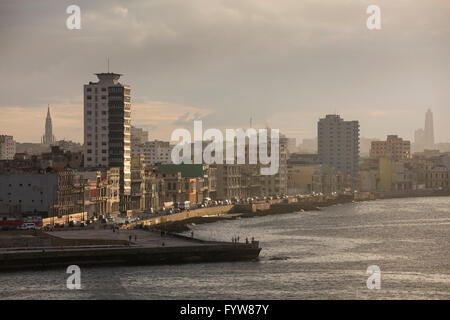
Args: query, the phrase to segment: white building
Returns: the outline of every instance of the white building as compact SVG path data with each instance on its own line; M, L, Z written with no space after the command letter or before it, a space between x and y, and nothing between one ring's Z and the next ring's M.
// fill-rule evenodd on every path
M4 135L0 135L0 160L11 160L13 159L16 152L16 142L14 141L13 136Z
M335 169L339 172L352 175L354 182L354 187L358 186L359 158L359 121L345 121L338 115L326 115L326 117L319 120L318 125L318 151L319 159L322 164Z
M144 163L148 166L152 166L156 164L172 164L171 158L171 154L173 147L170 143L166 141L155 140L153 141L149 141L143 144L138 145L133 147L132 152L133 155L140 155L138 154L144 155Z
M122 209L125 209L126 203L131 191L131 145L130 141L131 131L130 127L131 107L130 86L122 84L118 81L121 75L109 72L96 74L99 80L98 82L90 82L84 86L84 166L88 168L111 167L120 167L120 183L121 203Z

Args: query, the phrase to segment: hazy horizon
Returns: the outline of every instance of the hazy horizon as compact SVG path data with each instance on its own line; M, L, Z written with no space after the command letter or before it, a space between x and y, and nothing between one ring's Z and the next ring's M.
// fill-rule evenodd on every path
M436 142L449 142L450 92L450 3L441 1L402 0L393 3L382 1L306 1L283 0L275 2L252 0L221 0L76 1L81 8L81 30L68 30L65 25L67 17L66 9L71 3L64 1L5 1L0 3L1 74L0 99L0 134L12 134L17 142L39 142L44 132L47 104L51 105L54 134L56 138L83 142L83 84L96 80L94 73L107 71L106 57L110 57L110 71L124 74L120 81L132 87L132 125L149 129L149 138L168 140L173 129L184 127L191 130L194 118L203 120L204 128L229 128L248 127L251 116L254 127L270 126L297 140L316 137L317 119L336 112L346 120L360 120L361 137L383 139L389 134L396 134L413 142L414 130L424 127L425 113L429 108L433 111ZM370 31L366 28L366 7L374 3L381 7L382 30Z

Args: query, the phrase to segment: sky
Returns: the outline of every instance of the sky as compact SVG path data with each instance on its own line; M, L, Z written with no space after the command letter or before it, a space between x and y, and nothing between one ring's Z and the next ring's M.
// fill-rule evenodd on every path
M412 140L415 130L424 126L425 111L429 108L433 110L436 142L450 142L450 1L444 0L275 0L133 0L123 1L1 0L0 5L0 134L13 135L18 142L39 142L44 131L47 104L51 106L55 138L83 142L83 84L96 80L94 73L107 72L107 57L110 61L110 71L123 74L120 81L132 87L132 124L149 130L150 139L168 139L175 128L192 128L194 119L203 119L203 128L247 128L251 117L254 127L278 128L283 133L298 140L316 136L317 120L327 114L338 113L346 120L359 120L363 137L383 139L390 133ZM81 30L66 29L66 8L73 3L81 7ZM381 30L370 30L366 27L367 7L374 4L381 8Z

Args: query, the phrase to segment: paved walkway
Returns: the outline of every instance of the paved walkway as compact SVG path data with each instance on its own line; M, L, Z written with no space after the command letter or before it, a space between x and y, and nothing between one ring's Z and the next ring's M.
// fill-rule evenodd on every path
M102 228L98 229L73 230L61 231L51 231L47 233L57 237L68 239L94 239L117 240L125 240L129 241L129 237L131 234L131 244L146 247L161 247L163 243L167 247L183 246L202 245L207 245L207 243L192 241L175 237L169 235L161 237L160 232L138 230L127 230L121 229L114 232L110 229L105 229Z

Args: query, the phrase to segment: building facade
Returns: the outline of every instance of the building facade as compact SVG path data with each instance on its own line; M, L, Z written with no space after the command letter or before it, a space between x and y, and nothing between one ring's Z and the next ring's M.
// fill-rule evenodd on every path
M378 159L384 157L392 159L397 161L402 160L406 160L411 158L411 145L410 141L404 140L396 135L388 135L386 141L371 141L370 157L374 159Z
M171 158L171 154L173 147L168 141L163 141L155 140L153 141L149 141L145 143L133 146L132 151L132 155L144 155L144 163L148 166L153 166L159 164L172 164Z
M98 82L90 82L84 86L84 166L88 168L111 167L116 167L120 168L120 184L121 210L127 210L130 202L131 188L131 128L130 124L131 110L131 103L130 86L122 84L118 81L121 75L114 73L97 73Z
M356 189L358 185L359 159L359 121L345 121L338 115L326 115L326 117L319 120L318 125L318 153L320 161L322 164L333 168L346 175L348 174L353 177L353 187Z
M143 128L139 128L134 126L131 126L131 144L132 148L137 145L139 145L148 142L148 131L144 130Z
M0 135L0 160L13 160L16 153L16 143L13 138L13 136L4 135Z

